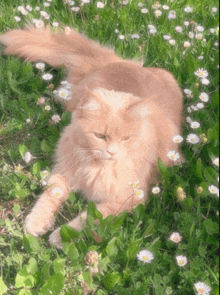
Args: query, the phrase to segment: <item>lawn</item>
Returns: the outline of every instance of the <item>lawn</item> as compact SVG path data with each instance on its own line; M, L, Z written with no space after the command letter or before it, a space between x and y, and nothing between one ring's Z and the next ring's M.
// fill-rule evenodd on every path
M219 294L218 223L219 185L218 171L219 163L219 83L219 8L217 0L169 0L158 2L148 0L101 0L68 1L62 0L0 0L0 35L8 30L43 25L57 26L65 31L72 27L89 38L114 49L121 58L138 60L146 67L159 67L170 71L177 80L184 94L184 106L182 132L175 140L179 144L183 158L182 164L167 167L158 159L158 166L162 179L149 193L149 200L147 204L136 207L131 214L126 212L117 217L109 216L104 220L93 203L87 203L79 193L70 193L69 198L56 215L56 226L62 225L87 208L87 228L80 233L66 226L62 227L63 250L59 250L49 245L47 235L37 238L25 233L24 220L46 184L52 164L55 147L63 128L69 124L71 115L52 97L60 85L65 85L66 73L65 69L54 69L47 65L41 70L38 66L13 56L5 56L3 46L0 47L0 260L0 294L37 295L49 294L142 295L191 295L195 294L212 295ZM44 74L52 75L50 80L43 79ZM101 221L99 227L93 222L97 218Z

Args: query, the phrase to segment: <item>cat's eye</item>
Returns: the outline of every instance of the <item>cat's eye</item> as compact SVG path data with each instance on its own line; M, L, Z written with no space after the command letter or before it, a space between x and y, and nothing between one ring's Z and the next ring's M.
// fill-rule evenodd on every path
M121 138L123 139L121 140L125 141L129 139L130 137L131 136L126 136Z
M98 133L94 133L97 138L101 139L106 140L106 135Z

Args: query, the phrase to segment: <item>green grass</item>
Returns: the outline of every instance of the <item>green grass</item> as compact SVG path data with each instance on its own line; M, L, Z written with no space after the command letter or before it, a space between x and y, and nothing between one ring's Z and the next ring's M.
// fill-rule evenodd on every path
M43 0L16 0L12 1L2 0L0 4L0 33L15 28L23 28L34 18L39 18L39 13L33 7L38 6L50 14L50 23L57 21L62 26L70 26L105 45L113 47L118 55L124 58L142 60L146 67L159 67L169 70L177 79L182 90L191 89L193 98L184 98L183 133L184 140L180 147L185 160L182 165L169 168L158 162L161 174L160 195L150 194L149 201L145 206L140 205L130 214L124 213L117 218L110 216L104 221L91 202L88 206L88 227L80 234L64 226L62 232L64 243L63 251L51 248L48 243L48 235L38 238L25 234L24 227L24 219L43 189L42 183L44 170L50 171L56 143L63 129L70 121L70 115L58 104L52 100L51 94L65 77L65 70L56 70L47 66L46 72L50 71L53 75L53 80L48 83L42 80L40 71L31 64L11 56L0 55L0 259L0 294L68 294L169 295L188 295L197 294L194 284L200 281L211 287L211 295L219 294L218 281L219 277L218 246L218 197L209 191L210 184L218 187L218 167L212 162L219 154L218 137L218 105L218 82L219 78L218 63L218 28L219 22L218 13L212 13L212 7L219 5L216 0L173 0L161 1L162 5L166 4L178 14L176 19L168 19L168 11L161 8L162 16L157 19L154 15L151 0L142 2L149 12L143 15L137 4L140 0L130 0L128 5L123 5L120 0L102 1L106 6L102 9L98 9L95 1L84 5L79 12L71 12L69 5L60 0L53 0L50 7L43 7ZM69 199L57 214L57 226L65 223L83 210L86 205L79 194L71 193ZM93 250L99 254L99 273L92 277L86 264L85 259L87 252ZM199 96L202 91L209 95L209 101L204 104L204 108L189 114L187 108L201 102ZM137 260L137 254L146 248L155 255L150 265ZM187 34L197 26L201 25L206 29L202 33L206 41L188 38ZM199 67L208 71L209 86L203 85L194 73ZM193 145L185 141L189 133L194 133L201 137L200 143ZM24 16L16 9L20 5L31 5L34 9ZM179 232L183 238L177 245L168 239L173 232ZM188 262L183 268L176 263L176 255L187 256ZM187 116L201 124L200 128L193 130L186 121ZM177 190L180 186L187 195L183 201L179 201ZM24 155L28 150L34 157L29 163L25 163ZM175 46L164 40L163 35L170 35L176 42ZM51 116L58 113L62 119L58 124L53 123ZM154 36L149 33L148 24L154 25L158 31ZM46 104L37 105L37 101L42 96L46 98ZM186 13L183 9L187 6L193 7L193 13ZM175 26L183 26L182 34L175 31ZM182 45L186 41L191 41L191 46L187 49ZM100 226L93 225L96 218L100 218ZM130 34L139 34L139 39L132 39ZM14 21L14 16L21 16L21 22ZM190 21L189 27L184 26L183 21ZM45 105L50 105L51 111L44 110ZM125 35L125 40L120 40L119 34ZM14 170L20 165L22 169L18 172ZM211 28L215 29L215 33L210 33ZM51 82L54 89L48 87ZM198 59L202 54L204 59Z

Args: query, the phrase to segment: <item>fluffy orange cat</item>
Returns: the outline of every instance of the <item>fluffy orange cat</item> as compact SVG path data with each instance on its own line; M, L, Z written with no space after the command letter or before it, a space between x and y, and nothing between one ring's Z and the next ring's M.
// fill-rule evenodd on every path
M72 113L72 123L65 128L58 143L56 153L56 161L48 181L49 188L42 194L31 212L26 219L26 230L34 236L45 234L53 225L55 220L54 214L68 197L70 191L82 190L89 200L96 202L98 210L106 217L110 214L116 215L125 210L131 211L133 207L146 200L149 187L152 183L157 170L157 161L159 156L166 165L172 165L167 155L168 151L178 149L171 139L180 133L180 129L182 106L182 94L175 80L171 74L163 69L151 68L145 68L136 62L121 59L110 49L103 47L72 30L70 34L53 33L47 28L39 30L32 28L25 30L12 30L0 36L0 42L6 46L5 54L15 54L33 62L38 61L44 61L54 67L59 67L64 64L68 71L68 80L71 84L72 96L71 100L65 102L68 111ZM86 217L86 211L67 224L79 230L83 228ZM60 227L50 235L50 243L61 248ZM139 194L130 184L138 181L139 189L145 193Z

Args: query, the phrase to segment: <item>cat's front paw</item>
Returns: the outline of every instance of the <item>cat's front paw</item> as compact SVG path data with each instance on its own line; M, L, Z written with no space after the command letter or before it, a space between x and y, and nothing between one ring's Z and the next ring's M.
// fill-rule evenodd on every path
M60 227L56 229L49 237L49 243L59 249L62 249L62 240L60 234L60 230L61 228Z
M43 235L54 225L55 219L54 215L48 216L47 216L43 214L36 214L34 211L27 216L25 221L25 225L27 232L34 236L39 236Z

